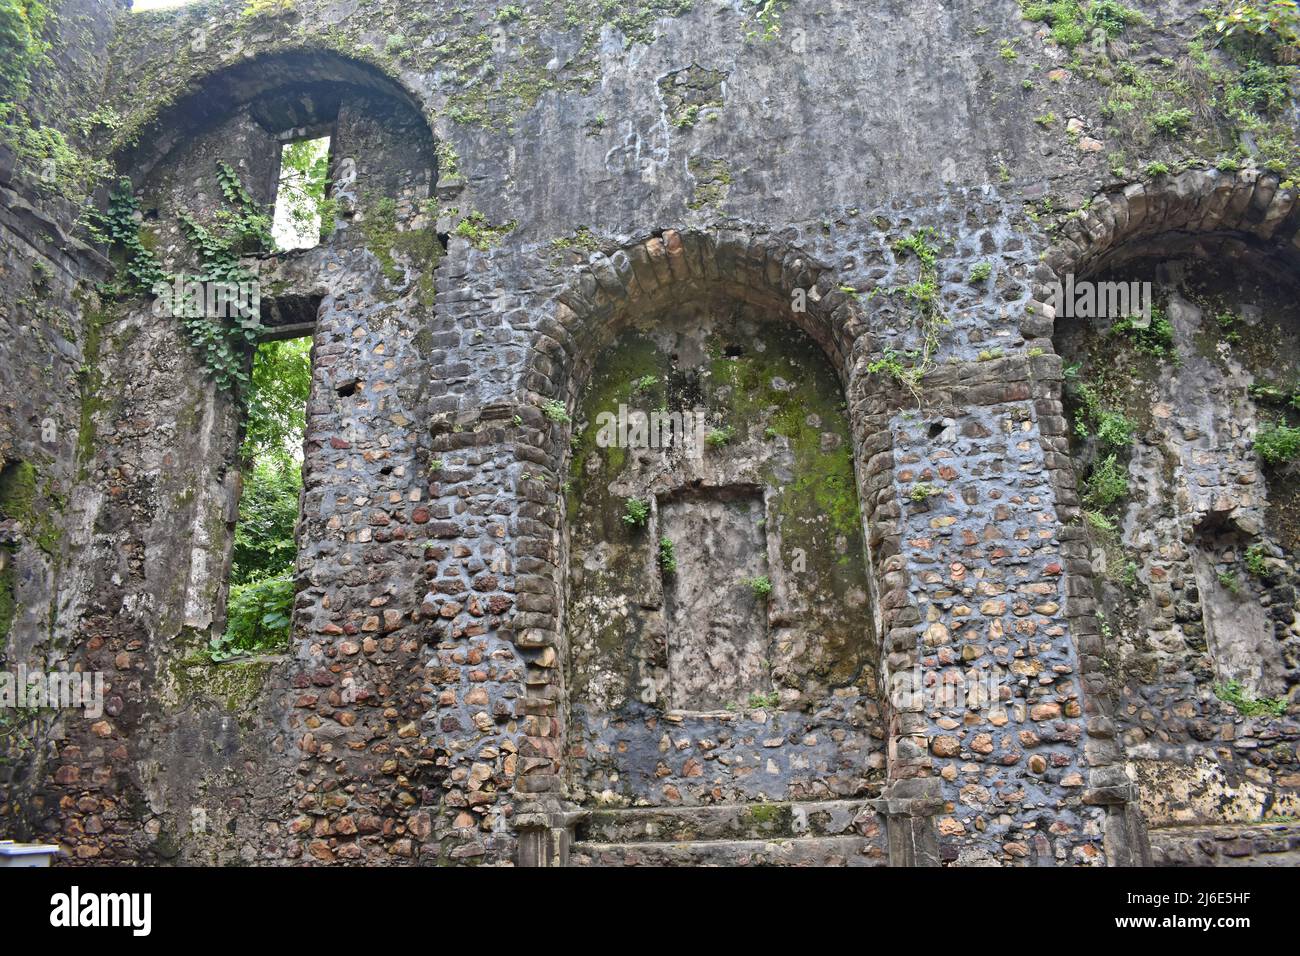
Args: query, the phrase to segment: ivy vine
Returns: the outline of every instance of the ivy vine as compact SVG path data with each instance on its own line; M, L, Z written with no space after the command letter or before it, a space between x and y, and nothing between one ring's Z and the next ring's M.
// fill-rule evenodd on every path
M217 162L218 183L224 198L233 209L220 209L208 226L185 213L179 216L182 232L197 254L201 270L195 275L168 275L153 252L141 241L139 205L129 180L123 179L111 194L106 212L89 214L87 223L93 237L121 251L120 280L107 290L116 295L160 295L160 286L184 289L191 283L223 283L235 285L256 282L256 275L241 265L241 257L264 252L272 247L271 220L245 188L234 169L226 162ZM243 394L248 386L247 349L255 345L264 329L256 309L223 317L207 315L201 304L190 301L186 293L171 300L171 314L183 323L190 344L219 389L230 394Z

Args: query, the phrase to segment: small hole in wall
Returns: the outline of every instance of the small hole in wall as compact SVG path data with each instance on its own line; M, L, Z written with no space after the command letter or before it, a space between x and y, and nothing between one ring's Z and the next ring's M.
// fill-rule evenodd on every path
M945 426L943 422L936 422L929 425L928 435L930 439L938 439L945 429Z
M345 398L353 396L357 391L361 384L359 380L353 379L337 386L336 390L338 395Z
M739 345L729 345L725 347L724 352L725 356L729 358L738 358L744 355L744 348Z

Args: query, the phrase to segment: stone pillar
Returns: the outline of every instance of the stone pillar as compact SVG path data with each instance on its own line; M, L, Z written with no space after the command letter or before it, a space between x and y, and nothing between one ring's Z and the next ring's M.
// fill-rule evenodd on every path
M543 799L520 807L514 822L518 837L517 865L529 867L564 867L568 865L570 847L573 840L575 825L587 814L570 804L551 798Z
M915 778L895 781L889 785L878 805L881 813L886 819L889 860L890 866L924 867L939 866L941 861L935 818L945 808L942 791L937 778Z
M895 622L887 632L893 714L891 778L934 775L942 811L936 820L938 852L944 863L1073 864L1102 863L1106 811L1084 800L1090 764L1084 746L1084 687L1067 601L1077 591L1070 576L1087 570L1076 545L1078 529L1063 526L1056 489L1073 489L1054 477L1070 463L1060 447L1065 425L1052 394L1060 373L1055 356L1016 356L941 367L926 377L920 409L901 409L892 415L893 453L892 476L902 554L886 558L882 606ZM891 829L891 848L907 860L924 860L928 843L910 835L902 820ZM919 751L924 741L930 767Z

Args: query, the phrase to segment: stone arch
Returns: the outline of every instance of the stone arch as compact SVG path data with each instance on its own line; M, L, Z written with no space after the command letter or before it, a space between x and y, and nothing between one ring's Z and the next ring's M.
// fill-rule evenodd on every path
M527 407L562 402L566 418L576 413L578 399L604 349L636 318L651 318L707 294L772 312L807 336L823 354L838 380L851 428L859 526L866 526L867 575L875 621L862 624L880 639L881 593L898 587L897 574L887 580L877 563L898 548L892 536L894 514L875 505L892 499L893 491L887 453L890 435L879 419L868 420L863 370L871 345L866 321L855 297L842 289L832 269L790 239L762 231L733 227L708 231L670 229L644 236L608 254L593 255L555 299L554 316L540 323L523 384ZM521 755L547 756L544 786L534 786L524 774L516 786L527 793L562 787L566 655L564 611L568 561L564 504L560 495L530 492L529 516L554 531L547 536L545 561L532 562L542 572L534 579L520 579L521 590L543 591L545 613L518 615L516 641L531 657L530 674L548 687L546 702L534 695L537 711L528 718L533 731L545 731L521 745ZM541 440L522 454L533 472L542 459L559 479L567 471L568 431L538 417ZM791 310L796 302L806 311Z
M1198 235L1235 233L1275 249L1294 262L1300 261L1300 210L1296 189L1282 189L1279 175L1248 169L1233 174L1212 170L1189 170L1179 175L1102 192L1093 199L1080 217L1066 225L1063 236L1049 252L1044 262L1060 277L1071 271L1081 275L1094 271L1125 246L1172 234Z
M139 128L130 142L118 144L113 154L115 167L134 177L148 174L153 167L188 138L217 126L251 104L260 104L265 115L286 127L306 125L321 109L327 110L345 88L402 103L429 128L429 118L420 100L397 80L370 63L325 48L301 46L258 55L192 78L188 89ZM266 102L288 91L295 91L295 100L278 104Z
M1245 550L1264 531L1264 478L1250 443L1257 417L1246 387L1256 376L1247 345L1232 345L1228 336L1254 338L1269 332L1269 321L1247 320L1233 309L1215 315L1213 294L1198 300L1187 291L1229 275L1237 289L1300 289L1300 197L1274 174L1249 169L1236 172L1198 170L1102 192L1066 227L1037 276L1035 312L1026 321L1068 358L1085 358L1112 333L1112 322L1055 314L1052 283L1075 280L1150 280L1166 293L1162 345L1147 331L1146 347L1155 351L1131 366L1129 338L1116 343L1102 364L1125 369L1123 387L1098 386L1087 360L1079 374L1105 407L1130 417L1138 440L1117 452L1094 434L1080 443L1059 475L1064 483L1062 521L1076 522L1099 504L1097 464L1108 453L1119 462L1128 489L1109 515L1118 527L1094 538L1091 565L1082 562L1076 624L1085 687L1102 706L1098 717L1129 737L1128 767L1138 780L1138 798L1154 830L1172 822L1215 822L1249 803L1251 812L1288 812L1282 788L1252 787L1235 761L1207 743L1220 721L1232 721L1237 711L1215 699L1233 649L1215 646L1215 608L1235 633L1229 641L1267 630L1258 647L1274 651L1297 644L1287 625L1266 621L1270 586L1241 571L1242 597L1233 584ZM1087 749L1096 789L1103 790L1117 756L1108 740L1090 736ZM1285 586L1286 570L1279 561L1261 580ZM1144 728L1125 715L1142 711L1155 716ZM1152 415L1131 414L1137 391ZM1117 667L1113 677L1101 670L1106 658ZM1100 609L1103 629L1089 620Z
M420 657L418 596L408 584L421 579L421 561L398 547L383 581L358 571L397 534L368 524L376 512L402 532L428 518L424 406L434 273L443 251L424 201L434 193L437 163L432 132L416 99L372 67L325 50L293 50L254 58L208 75L154 121L136 146L113 157L145 197L146 229L174 231L181 211L201 219L221 207L214 177L217 159L231 162L257 201L268 202L279 161L279 134L327 120L349 95L384 101L393 111L349 110L350 142L383 146L358 157L358 181L339 216L348 223L328 242L299 254L261 257L250 264L263 288L263 318L273 336L313 334L315 348L304 460L309 478L303 497L292 635L303 655L281 654L212 668L185 663L185 647L222 626L240 487L240 413L236 402L207 377L182 328L135 298L103 310L104 343L95 375L94 425L104 432L145 415L182 426L139 429L88 449L83 481L88 504L70 538L84 561L108 568L115 553L138 555L141 571L75 594L59 606L68 630L90 647L140 647L146 666L178 683L165 690L169 740L212 738L264 768L256 785L233 773L221 785L180 767L168 778L152 823L170 831L209 785L254 789L257 811L231 815L213 828L230 833L293 816L288 763L301 758L323 777L343 766L307 727L353 706L363 722L377 713L367 688L386 685L387 668L413 668ZM347 658L353 636L381 649L376 660L358 654L311 703L322 712L299 718L305 675L327 657ZM126 741L158 702L133 671L112 677L128 703L116 726ZM155 242L167 271L193 271L188 243ZM124 758L113 772L124 793L138 788L139 767ZM399 812L412 818L412 832L429 833L429 816L412 801ZM95 613L94 598L138 610L109 620ZM135 595L150 592L170 594L167 615ZM127 490L119 499L104 493L120 469ZM220 841L204 842L188 854L229 852ZM434 776L413 757L407 780ZM360 842L346 835L337 848L356 857ZM220 693L224 681L245 688L237 699ZM285 841L284 852L304 853L296 835ZM185 546L167 551L152 543L173 538ZM237 119L247 137L222 136ZM355 506L345 515L334 505L336 494ZM399 748L398 726L379 729ZM134 852L151 853L143 828ZM107 348L109 342L134 341L137 348ZM316 858L333 860L333 851L317 846ZM228 713L241 708L240 733ZM105 535L106 528L130 528L129 534ZM75 764L62 771L71 781L80 770Z

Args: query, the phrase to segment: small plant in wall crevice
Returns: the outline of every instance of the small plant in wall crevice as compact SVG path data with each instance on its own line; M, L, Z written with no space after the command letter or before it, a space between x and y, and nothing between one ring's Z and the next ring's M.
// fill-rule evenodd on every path
M675 551L674 541L664 536L659 543L658 559L660 567L665 575L672 575L676 573L678 566Z
M1281 717L1286 713L1288 704L1285 698L1255 698L1249 695L1239 681L1231 680L1215 685L1214 692L1219 699L1235 708L1241 716L1250 717L1264 716Z
M637 498L628 498L625 502L625 510L621 520L632 529L644 528L647 523L650 509L648 503Z

